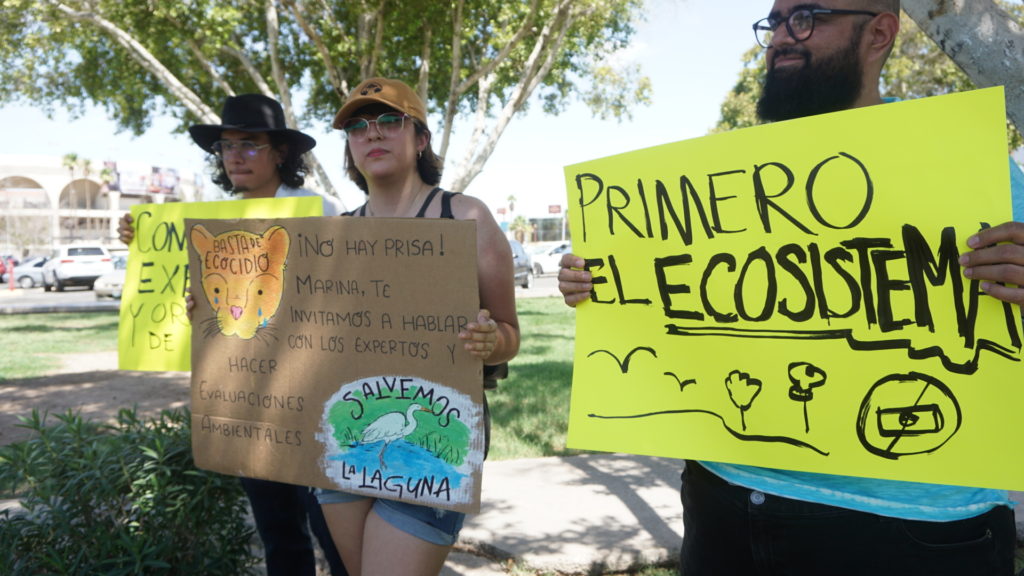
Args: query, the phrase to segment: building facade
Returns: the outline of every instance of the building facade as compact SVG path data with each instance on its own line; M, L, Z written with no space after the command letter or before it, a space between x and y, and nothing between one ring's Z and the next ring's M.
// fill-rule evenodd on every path
M0 155L0 255L12 255L19 259L29 255L48 255L58 246L79 243L97 243L113 247L118 247L117 230L118 219L135 204L202 200L204 176L195 174L180 174L173 168L134 164L119 164L113 161L95 163L70 154L65 156Z

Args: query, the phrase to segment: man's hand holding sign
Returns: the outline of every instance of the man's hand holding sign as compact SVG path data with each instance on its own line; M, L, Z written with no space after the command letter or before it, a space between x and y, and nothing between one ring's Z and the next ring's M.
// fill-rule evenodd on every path
M964 275L968 278L981 281L980 288L988 294L1003 301L1024 306L1024 237L1024 222L1006 222L996 226L984 229L968 239L967 244L972 250L961 255L959 264L964 267Z

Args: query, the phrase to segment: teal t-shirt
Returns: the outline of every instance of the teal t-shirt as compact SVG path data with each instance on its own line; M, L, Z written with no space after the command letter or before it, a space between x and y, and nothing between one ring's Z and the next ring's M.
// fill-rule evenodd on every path
M702 465L728 482L751 489L788 498L819 503L891 517L928 521L953 521L980 515L999 505L1014 507L1005 490L1000 490L842 476L702 461ZM1010 164L1013 217L1015 221L1024 221L1024 173L1011 157Z

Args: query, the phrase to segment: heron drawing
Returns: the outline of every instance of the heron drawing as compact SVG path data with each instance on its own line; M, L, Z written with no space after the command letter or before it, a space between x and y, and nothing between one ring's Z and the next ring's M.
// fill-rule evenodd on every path
M423 405L413 403L409 405L405 413L396 411L383 414L371 423L364 429L361 443L368 444L383 441L383 446L380 451L379 458L381 468L386 470L387 466L384 461L384 454L388 446L396 440L403 439L414 431L417 425L414 415L417 411L428 411Z

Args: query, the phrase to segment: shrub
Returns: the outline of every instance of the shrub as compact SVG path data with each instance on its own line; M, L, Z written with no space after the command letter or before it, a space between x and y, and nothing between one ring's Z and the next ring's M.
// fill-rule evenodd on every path
M20 425L36 432L30 440L0 448L0 497L20 499L23 511L0 513L0 574L20 575L57 574L251 574L255 560L249 546L254 531L245 523L245 499L237 479L194 468L190 438L191 414L187 411L165 411L157 418L143 423L132 410L121 410L113 426L87 421L71 411L55 417L57 422L51 425L36 411Z

